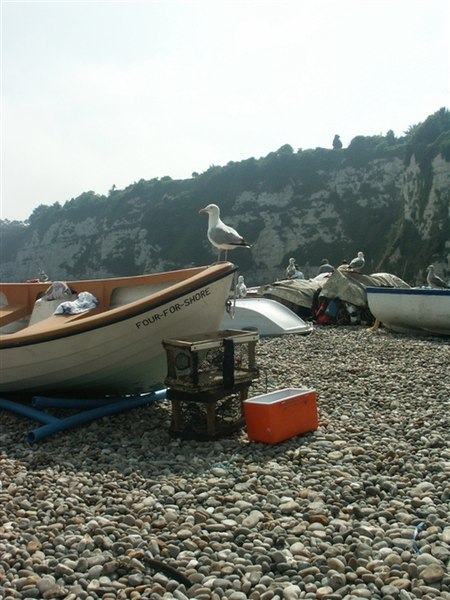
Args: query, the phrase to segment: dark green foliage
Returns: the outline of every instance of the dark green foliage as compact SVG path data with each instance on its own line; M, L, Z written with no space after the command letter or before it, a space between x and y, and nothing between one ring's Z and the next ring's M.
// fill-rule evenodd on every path
M444 157L447 162L450 162L450 131L441 132L440 136L436 140L433 145L433 150L436 154L440 154Z
M99 211L103 211L103 205L108 199L104 196L99 195L92 191L90 191L82 194L75 199L72 199L65 203L62 211L70 214L70 220L76 223L83 221ZM47 221L52 215L48 214L45 216ZM53 217L57 216L53 213ZM68 216L66 213L66 219Z
M0 220L0 264L6 262L14 260L17 252L17 249L23 247L27 238L28 227L23 223L18 221Z
M448 134L450 131L450 112L447 108L443 107L435 113L427 118L423 123L418 125L413 128L408 137L408 144L406 154L406 161L409 162L414 153L417 161L421 167L426 167L440 151L438 142L442 134Z
M345 152L345 159L343 165L358 168L362 168L367 166L369 162L375 159L380 158L398 157L403 158L405 154L405 144L400 141L397 144L392 132L388 132L387 136L358 136L353 138Z
M392 243L387 247L386 251L381 260L382 264L389 265L388 271L395 269L396 274L403 278L411 276L417 273L418 266L422 265L422 268L426 267L425 262L428 264L431 260L425 261L424 260L421 238L417 229L411 221L404 221L396 231L395 237ZM400 262L393 266L390 260L390 255L396 251L400 251L402 258Z

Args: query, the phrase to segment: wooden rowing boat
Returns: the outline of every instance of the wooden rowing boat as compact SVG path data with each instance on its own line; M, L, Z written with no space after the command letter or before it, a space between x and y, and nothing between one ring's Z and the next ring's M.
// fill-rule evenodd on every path
M75 298L88 291L97 301L96 308L75 314L54 314L55 309L61 305L62 299L50 299L49 282L8 283L0 284L0 392L4 394L10 392L30 393L69 392L91 396L95 394L133 394L146 392L162 384L166 375L166 359L161 340L219 330L236 267L232 263L224 262L213 265L141 276L65 282Z

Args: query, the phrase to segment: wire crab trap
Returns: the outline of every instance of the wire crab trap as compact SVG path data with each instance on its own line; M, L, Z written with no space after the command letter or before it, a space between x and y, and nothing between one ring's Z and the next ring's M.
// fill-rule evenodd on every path
M243 416L242 403L247 398L249 386L259 377L259 371L255 364L256 344L259 338L258 334L254 332L231 330L225 330L217 332L192 336L179 340L163 340L167 355L168 373L164 383L168 386L167 397L172 403L172 414L171 433L180 437L200 439L214 439L225 435L242 427L245 421Z

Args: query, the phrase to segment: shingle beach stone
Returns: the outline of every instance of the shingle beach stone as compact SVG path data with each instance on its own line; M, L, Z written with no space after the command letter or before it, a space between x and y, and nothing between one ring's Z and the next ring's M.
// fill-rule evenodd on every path
M287 388L307 386L316 389L319 418L319 430L272 445L249 441L244 430L215 441L182 440L169 435L171 408L166 401L96 421L83 428L65 431L29 447L25 434L35 426L29 419L0 411L0 599L45 598L70 600L157 599L237 600L358 599L383 600L450 599L450 444L449 340L435 337L416 338L380 330L371 336L361 327L316 328L310 336L292 335L263 339L257 343L257 360L262 376L250 389L250 396Z

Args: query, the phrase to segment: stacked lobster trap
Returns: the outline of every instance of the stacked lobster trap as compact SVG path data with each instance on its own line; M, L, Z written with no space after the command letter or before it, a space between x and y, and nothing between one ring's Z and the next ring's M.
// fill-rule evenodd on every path
M243 402L247 399L249 387L259 376L259 371L256 365L256 344L260 336L252 331L244 331L227 329L211 333L198 334L179 340L172 339L162 341L167 357L167 375L165 382L167 389L167 397L171 402L172 407L171 434L186 439L216 439L241 429L245 424L243 409Z

